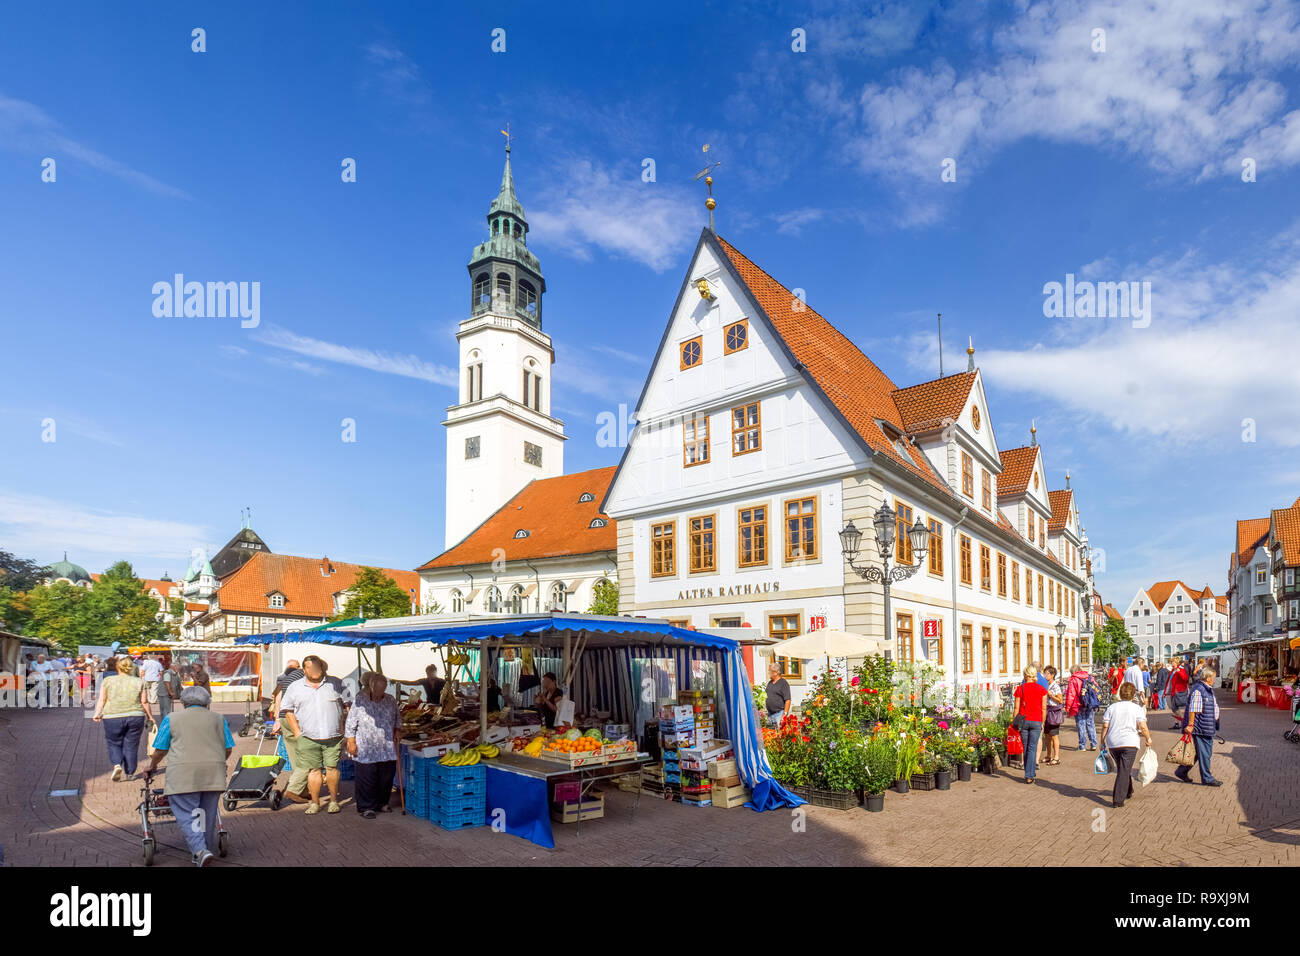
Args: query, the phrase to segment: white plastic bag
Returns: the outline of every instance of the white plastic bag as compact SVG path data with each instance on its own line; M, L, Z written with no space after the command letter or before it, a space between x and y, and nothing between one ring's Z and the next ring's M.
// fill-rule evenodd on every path
M1094 762L1094 773L1100 775L1105 775L1111 772L1110 762L1107 748L1103 746L1099 748L1098 755Z
M1136 776L1140 784L1145 786L1156 778L1159 761L1151 747L1147 747L1138 761Z

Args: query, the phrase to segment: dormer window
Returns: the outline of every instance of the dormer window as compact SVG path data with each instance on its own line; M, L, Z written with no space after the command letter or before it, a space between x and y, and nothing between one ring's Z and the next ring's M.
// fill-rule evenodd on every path
M516 539L522 539L530 537L530 531L526 529L520 529L515 532L514 537Z
M607 526L607 519L598 517L592 520L588 528L602 528Z
M285 596L281 593L276 593L270 594L269 603L269 607L272 609L283 609L285 606Z
M594 496L590 493L585 492L580 495L579 503L585 503L594 501Z

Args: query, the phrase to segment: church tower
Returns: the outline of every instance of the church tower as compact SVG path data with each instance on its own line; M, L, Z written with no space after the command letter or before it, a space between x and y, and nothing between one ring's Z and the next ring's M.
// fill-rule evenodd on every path
M458 333L460 382L458 403L448 408L445 424L447 440L445 548L450 548L469 534L531 480L563 474L564 425L550 415L553 355L551 338L542 331L542 299L546 287L538 259L527 247L528 222L515 192L508 141L500 189L487 214L489 238L474 249L468 268L472 292L470 317L460 323Z

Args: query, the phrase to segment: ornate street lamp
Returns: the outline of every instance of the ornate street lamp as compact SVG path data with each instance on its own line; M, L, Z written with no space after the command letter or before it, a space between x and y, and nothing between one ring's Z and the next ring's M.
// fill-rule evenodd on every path
M840 534L843 555L850 569L866 582L882 584L884 596L885 636L892 648L892 632L890 598L890 587L892 583L907 579L917 572L928 549L930 532L918 517L907 532L915 563L890 567L890 559L893 554L896 537L896 514L886 500L876 511L872 520L876 535L876 541L882 565L858 564L862 534L850 520Z

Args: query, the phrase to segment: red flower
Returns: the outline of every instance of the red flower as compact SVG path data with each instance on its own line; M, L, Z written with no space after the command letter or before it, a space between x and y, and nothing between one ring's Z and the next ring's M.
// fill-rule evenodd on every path
M811 742L811 738L807 736L803 736L801 740L805 743L807 743Z

